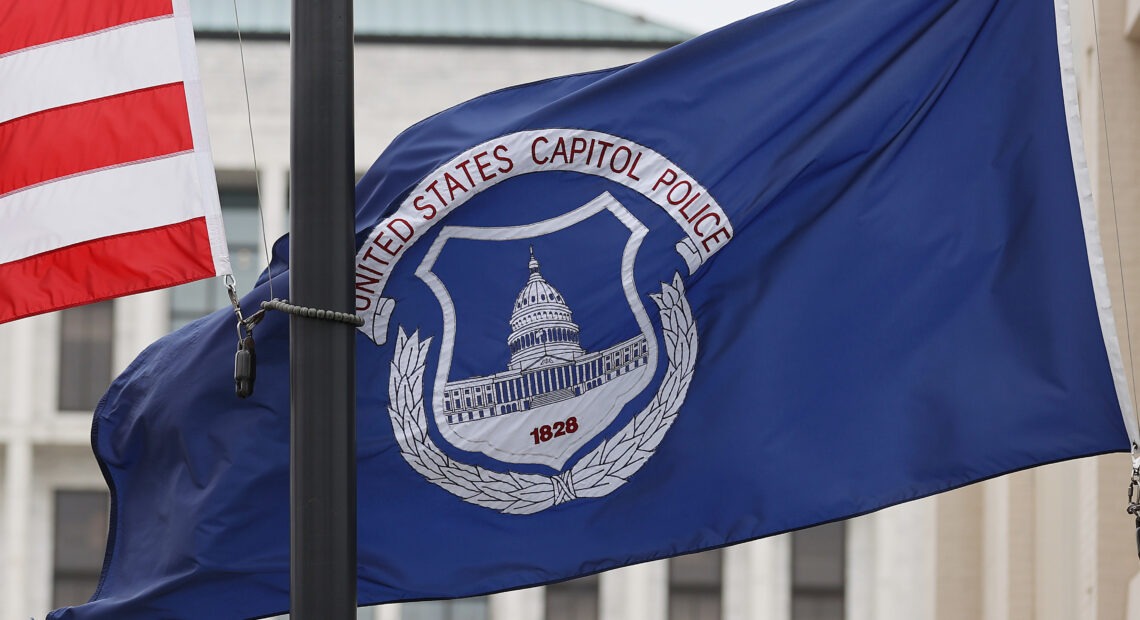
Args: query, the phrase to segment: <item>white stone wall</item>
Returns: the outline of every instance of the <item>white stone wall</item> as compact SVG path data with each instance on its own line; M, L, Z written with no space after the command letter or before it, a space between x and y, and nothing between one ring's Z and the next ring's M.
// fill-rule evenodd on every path
M93 490L106 488L89 448L91 415L56 410L59 350L58 315L48 314L0 326L0 618L42 618L51 607L53 496L56 489ZM629 63L649 55L651 50L627 49L417 45L357 45L356 123L357 169L363 172L397 133L418 120L474 96L517 83ZM288 229L286 205L289 149L289 48L286 42L247 42L245 55L259 164L263 207L270 243ZM199 56L213 152L221 184L252 179L253 165L239 50L234 41L200 41ZM144 347L166 333L169 323L169 293L158 291L115 300L114 371L119 373Z
M355 46L356 169L363 174L387 144L404 129L433 114L471 98L503 87L556 76L627 64L648 56L652 51L636 49L397 44ZM284 203L288 181L290 76L288 45L282 42L246 42L244 53L254 134L259 163L269 239L274 239L287 231ZM215 166L220 170L249 170L254 168L239 51L233 42L210 40L199 42L199 55Z
M849 620L1013 620L1140 619L1140 600L1128 601L1129 585L1137 570L1131 519L1123 513L1128 464L1125 457L1115 456L1045 467L855 519L848 526L847 616ZM46 315L0 326L0 618L43 617L50 605L53 508L51 498L56 489L101 489L104 484L88 448L90 415L56 411L58 316ZM362 45L357 47L357 169L363 171L399 131L424 117L473 96L511 84L632 62L648 54L645 50L405 45ZM1140 130L1140 0L1097 0L1103 80L1096 76L1088 6L1073 6L1080 45L1081 103L1109 267L1123 254L1123 276L1133 300L1130 310L1134 343L1140 339L1140 242ZM253 42L245 50L265 216L270 241L285 232L288 173L288 46L282 42ZM788 536L733 547L725 551L724 614L725 620L791 620ZM223 180L247 176L252 164L238 49L232 42L203 41L199 50L214 155ZM666 620L666 565L653 563L606 573L600 578L602 620ZM141 349L167 330L168 294L157 291L116 301L115 368L120 371ZM541 588L494 596L490 606L493 620L532 620L544 607ZM377 619L399 620L399 605L371 611ZM1106 134L1110 138L1114 191L1108 185ZM1116 300L1122 289L1120 270L1109 269ZM1117 302L1118 324L1124 325L1123 305ZM1123 250L1115 242L1119 227ZM1111 131L1102 129L1106 114Z

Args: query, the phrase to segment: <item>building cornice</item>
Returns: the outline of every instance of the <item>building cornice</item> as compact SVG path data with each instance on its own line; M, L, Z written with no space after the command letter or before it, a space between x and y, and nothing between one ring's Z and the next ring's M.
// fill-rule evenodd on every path
M450 46L576 48L588 49L603 48L642 49L659 51L673 46L683 41L648 41L605 39L506 38L494 37L405 36L397 35L377 35L357 34L354 38L354 42L360 44L384 44ZM284 32L243 32L241 37L243 41L264 41L289 42L289 34ZM238 41L237 33L230 31L195 31L196 40Z

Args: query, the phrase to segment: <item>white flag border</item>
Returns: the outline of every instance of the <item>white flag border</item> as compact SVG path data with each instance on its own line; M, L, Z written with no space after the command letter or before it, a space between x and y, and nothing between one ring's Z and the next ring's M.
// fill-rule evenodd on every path
M205 105L198 65L189 0L173 0L173 9L183 73L184 87L197 167L197 179L201 189L202 206L209 237L213 262L216 276L232 275L232 271L224 228L205 110Z
M1124 423L1130 439L1133 467L1140 466L1140 433L1131 397L1112 306L1096 206L1093 199L1091 177L1085 153L1078 97L1078 86L1075 68L1072 29L1069 0L1054 0L1057 40L1064 102L1070 147L1074 169L1090 270L1096 303L1106 350Z

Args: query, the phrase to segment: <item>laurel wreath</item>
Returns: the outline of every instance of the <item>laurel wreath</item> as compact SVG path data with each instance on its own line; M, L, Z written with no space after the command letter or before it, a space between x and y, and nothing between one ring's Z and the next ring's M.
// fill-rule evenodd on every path
M431 338L420 340L418 330L408 337L401 326L398 333L389 381L389 412L401 453L410 466L428 480L467 502L509 514L531 514L580 497L601 497L621 486L651 457L675 419L691 382L697 351L697 331L679 272L670 283L662 283L662 293L650 295L660 310L668 364L661 386L652 401L622 429L599 445L568 470L555 476L496 471L456 461L442 452L429 435L424 403L423 378Z

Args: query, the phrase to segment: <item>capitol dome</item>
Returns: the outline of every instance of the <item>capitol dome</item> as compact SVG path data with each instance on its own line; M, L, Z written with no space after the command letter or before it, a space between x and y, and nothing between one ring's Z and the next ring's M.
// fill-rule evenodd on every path
M529 262L529 279L517 296L510 320L512 330L507 342L511 353L510 369L525 369L547 362L568 361L582 355L583 351L579 344L579 326L573 322L572 313L560 292L544 279L532 247Z

